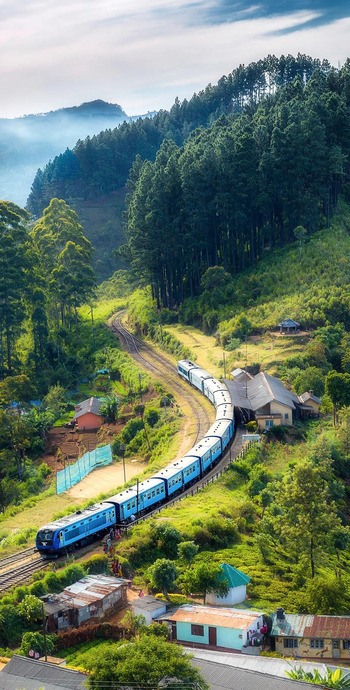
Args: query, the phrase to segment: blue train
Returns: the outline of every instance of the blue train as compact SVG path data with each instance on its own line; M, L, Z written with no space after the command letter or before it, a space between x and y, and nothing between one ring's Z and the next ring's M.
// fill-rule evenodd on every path
M99 503L53 522L40 528L36 536L36 546L39 552L51 556L56 556L70 551L79 546L83 546L106 533L113 526L125 526L140 516L149 512L185 490L208 472L215 464L226 450L235 433L235 417L230 395L226 385L189 360L178 361L178 374L196 388L212 402L216 409L216 419L204 438L199 442L182 458L174 462L151 477Z

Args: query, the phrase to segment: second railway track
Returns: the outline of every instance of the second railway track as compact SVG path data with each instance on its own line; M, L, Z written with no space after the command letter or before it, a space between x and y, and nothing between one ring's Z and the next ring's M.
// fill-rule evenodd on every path
M206 434L209 427L214 419L214 415L209 413L208 404L205 399L202 400L200 395L189 387L178 378L175 368L168 360L148 345L128 331L123 325L121 321L121 314L112 317L110 321L110 326L112 330L119 339L122 345L128 352L134 360L138 362L141 366L156 377L161 378L168 388L172 390L179 399L179 401L184 400L188 406L190 414L195 423L194 438L191 440L193 445Z

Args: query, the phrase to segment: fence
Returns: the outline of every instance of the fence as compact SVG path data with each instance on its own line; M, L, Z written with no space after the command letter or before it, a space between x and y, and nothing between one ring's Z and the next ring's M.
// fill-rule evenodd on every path
M90 452L85 453L76 463L69 465L64 469L56 473L56 493L59 494L70 488L86 477L92 470L112 463L112 454L110 444L106 445L106 446L98 448Z

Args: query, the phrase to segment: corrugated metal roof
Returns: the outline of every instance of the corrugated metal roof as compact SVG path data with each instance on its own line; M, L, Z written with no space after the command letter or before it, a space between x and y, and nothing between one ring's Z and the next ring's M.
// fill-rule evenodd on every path
M269 375L264 372L260 372L251 380L247 384L247 394L253 410L258 410L274 400L294 410L297 404L299 406L299 400L297 395L285 388L283 382L276 378Z
M133 600L132 605L137 608L152 612L159 609L166 609L166 602L162 601L151 595L145 595L147 596L136 598L138 599Z
M240 668L236 668L231 666L204 660L205 659L194 658L191 662L194 667L198 667L206 682L210 684L211 690L306 690L308 685L314 687L307 683L301 682L286 678L275 677L270 675L255 671Z
M34 687L38 688L43 687L47 690L58 687L63 688L79 689L83 688L87 678L85 674L50 663L15 655L6 665L2 670L0 674L0 688L12 689L15 690L20 687L30 688ZM35 684L28 682L34 680Z
M184 605L169 617L168 620L187 622L192 624L213 625L233 629L246 630L255 623L258 617L263 615L262 612L236 609L218 608L203 606Z
M299 396L299 400L303 403L304 403L308 400L312 400L318 404L321 405L322 403L322 401L316 396L312 393L308 392L305 392Z
M271 635L278 636L305 637L304 636L305 627L312 625L314 616L309 614L284 614L285 618L282 620L278 620L276 613L273 617Z
M87 399L76 405L75 409L75 413L73 419L77 419L82 416L89 413L94 414L101 417L100 410L103 405L103 401L102 401L95 397L90 397L92 398Z
M350 639L350 616L329 616L313 615L291 614L285 614L285 618L281 621L277 620L276 613L273 618L271 634L275 636L282 636L316 638Z
M225 380L225 384L226 384L229 391L231 397L232 405L245 409L252 409L250 401L246 394L246 385L240 381L235 379L233 380Z
M42 598L45 604L45 609L48 615L61 610L66 610L69 608L80 608L93 603L97 603L102 600L107 596L118 590L123 585L127 585L124 579L99 575L90 575L65 588L61 593L45 595Z

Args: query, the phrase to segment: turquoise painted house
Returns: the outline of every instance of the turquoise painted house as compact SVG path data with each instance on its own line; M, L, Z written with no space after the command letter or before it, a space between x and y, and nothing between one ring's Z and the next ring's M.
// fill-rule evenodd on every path
M246 585L250 582L250 577L241 571L226 563L220 565L221 572L219 579L227 581L229 589L227 595L223 597L216 595L214 591L209 593L206 598L206 603L223 606L231 606L243 602L246 598Z
M242 651L242 648L254 643L255 639L259 639L259 631L263 624L263 613L257 611L228 608L219 608L196 605L183 605L175 612L166 618L172 629L172 639L184 644L192 646L216 648L225 651Z

